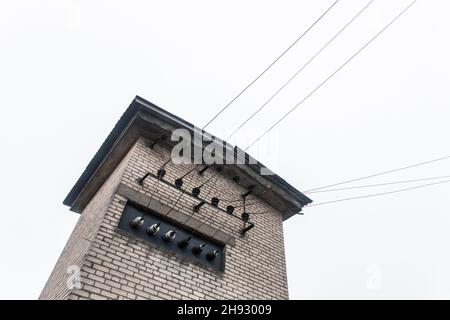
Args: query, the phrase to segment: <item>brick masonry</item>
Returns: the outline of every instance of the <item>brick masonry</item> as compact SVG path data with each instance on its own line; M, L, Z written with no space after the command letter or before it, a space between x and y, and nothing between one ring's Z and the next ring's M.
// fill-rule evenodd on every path
M144 139L140 138L84 210L42 293L40 299L178 299L288 299L282 215L263 201L251 195L247 201L252 204L248 211L265 213L252 215L251 220L257 225L245 237L238 234L244 223L210 206L204 206L194 217L232 237L227 246L225 272L220 272L200 266L188 259L154 247L145 242L118 231L117 225L128 199L118 192L120 186L126 186L137 195L151 197L163 205L172 206L180 195L181 191L149 177L141 187L136 180L149 171L154 172L170 157L170 151L157 145L154 149L148 148ZM222 208L230 200L238 198L246 190L220 174L208 197L219 196ZM165 179L173 181L194 166L169 164L166 168L167 172ZM202 176L194 172L186 178L184 187L189 189L200 184L213 175L213 171L209 170ZM185 194L175 207L178 212L190 215L193 207L198 201ZM67 285L70 275L66 268L74 265L79 267L81 288L71 288ZM236 215L240 216L242 208L236 208ZM213 181L204 190L209 190Z

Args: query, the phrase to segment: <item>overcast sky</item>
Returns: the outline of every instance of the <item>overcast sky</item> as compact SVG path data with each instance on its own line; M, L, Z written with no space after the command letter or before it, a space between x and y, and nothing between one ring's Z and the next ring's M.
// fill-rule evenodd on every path
M138 95L201 127L320 16L334 0L297 1L210 1L32 1L2 0L0 5L0 115L2 220L0 226L0 298L34 299L38 297L78 218L62 205L62 201L131 100ZM445 0L419 0L409 11L249 152L300 191L449 155L450 22L448 15L450 4ZM449 207L450 183L412 191L303 209L305 215L291 218L284 223L290 297L294 299L315 298L450 298L450 212ZM245 147L338 67L406 6L411 0L375 0L363 14L288 87L230 142ZM259 106L369 1L341 0L323 20L254 86L207 129L223 138ZM450 159L417 168L354 183L358 185L450 175ZM330 200L388 191L424 184L416 183L309 195L317 203Z

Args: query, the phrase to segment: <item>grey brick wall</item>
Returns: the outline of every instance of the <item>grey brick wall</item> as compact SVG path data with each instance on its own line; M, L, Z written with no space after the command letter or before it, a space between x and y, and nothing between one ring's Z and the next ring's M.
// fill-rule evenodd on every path
M83 213L80 217L47 282L39 298L44 300L51 299L68 299L71 288L67 284L70 275L68 272L68 266L76 266L81 268L90 249L93 239L95 239L97 231L101 224L104 216L112 200L112 197L121 179L131 154L124 158L114 172L100 189L85 209Z
M149 171L155 172L169 157L169 151L157 146L153 151L146 146L144 140L139 139L126 158L84 211L41 296L42 299L288 299L282 219L281 214L257 198L249 197L249 203L254 203L249 211L263 211L267 213L251 215L256 225L246 236L240 237L239 232L243 223L209 206L204 206L200 212L195 214L195 218L203 221L235 237L235 246L227 246L225 272L218 272L198 265L185 258L158 249L136 238L131 237L117 230L118 223L125 206L127 199L115 192L119 183L128 186L135 191L149 196L153 193L154 199L164 204L172 205L180 195L180 191L162 183L158 185L154 179L148 178L143 188L135 180ZM219 175L217 181L209 196L218 195L223 205L229 200L238 198L245 191L229 179ZM64 287L67 280L66 267L71 264L80 265L82 289L68 290ZM194 166L191 165L176 165L170 164L166 167L167 173L166 179L173 181ZM189 215L197 202L190 197L183 196L175 209ZM195 182L189 183L190 178L185 178L185 186L189 188L200 184L214 173L208 170L202 178L194 172L191 176ZM242 209L236 209L239 216Z

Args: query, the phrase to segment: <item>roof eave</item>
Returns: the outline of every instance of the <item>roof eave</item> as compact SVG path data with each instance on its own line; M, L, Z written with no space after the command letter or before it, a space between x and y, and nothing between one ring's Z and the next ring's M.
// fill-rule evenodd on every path
M136 96L97 152L63 202L66 206L70 206L72 211L81 212L86 204L104 182L108 176L115 168L140 135L154 140L159 135L158 129L152 130L158 126L165 129L176 128L184 128L193 132L195 127L190 123L164 110L143 98ZM239 170L254 179L258 179L260 183L269 183L271 192L280 197L284 197L291 206L283 211L283 219L285 220L300 211L302 207L313 201L290 185L278 175L263 176L259 175L260 170L265 166L253 159L257 164L241 166L230 170ZM226 148L234 148L230 145L226 144ZM205 135L212 136L205 131ZM245 157L251 157L247 153Z

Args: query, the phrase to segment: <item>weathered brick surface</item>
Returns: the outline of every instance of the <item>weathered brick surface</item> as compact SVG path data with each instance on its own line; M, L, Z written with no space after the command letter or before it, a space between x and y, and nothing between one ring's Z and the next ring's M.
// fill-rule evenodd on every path
M143 139L139 139L126 158L84 211L41 296L44 299L248 299L288 299L282 220L281 214L257 198L250 196L248 202L252 204L248 211L265 212L264 214L254 214L251 219L257 225L244 237L239 236L239 231L242 227L242 221L234 219L210 206L204 206L195 217L235 237L236 241L235 246L227 246L225 271L223 273L202 267L187 259L158 249L138 239L117 231L117 226L127 199L115 193L118 183L123 183L138 192L153 195L154 199L168 205L173 205L180 195L180 191L150 178L146 180L143 188L135 180L149 171L155 172L169 157L169 151L158 146L153 150L146 147ZM245 191L229 179L219 175L216 183L209 193L209 197L219 196L222 208L231 200L236 199ZM82 288L78 290L68 290L65 286L67 277L65 270L70 263L81 266L81 278ZM166 168L168 175L164 178L173 181L194 166L169 164ZM202 177L194 172L185 181L185 187L189 189L200 184L215 173L209 170ZM176 206L176 210L189 214L197 202L189 196L183 196ZM214 179L203 189L208 191L214 183ZM237 208L236 213L239 217L243 208Z

